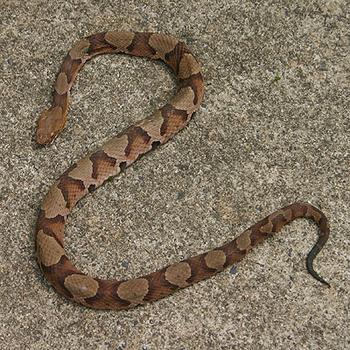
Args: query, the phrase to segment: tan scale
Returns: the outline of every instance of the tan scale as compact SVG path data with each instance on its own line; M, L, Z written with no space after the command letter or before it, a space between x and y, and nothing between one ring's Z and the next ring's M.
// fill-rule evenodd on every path
M212 250L206 254L204 259L207 266L210 268L218 270L224 269L223 268L226 261L226 257L225 253L221 250Z
M179 90L176 95L172 98L170 102L172 106L176 109L181 110L185 110L188 114L192 114L196 109L196 105L194 103L195 94L191 87L186 87Z
M130 46L134 38L135 34L131 32L125 31L110 31L105 34L105 38L106 42L107 42L113 46L119 51L123 52L127 51L127 47Z
M117 162L124 162L128 159L127 158L125 154L125 150L128 145L128 139L127 135L121 135L123 136L118 136L114 137L102 146L102 149L108 156L117 160Z
M89 298L95 296L98 290L99 285L97 281L90 277L85 275L73 274L65 278L64 283L65 288L73 295L73 297L80 301L80 299L84 299Z
M269 216L269 220L272 222L279 216L281 216L285 218L287 221L288 219L288 215L289 215L291 214L287 211L283 210L279 210Z
M185 53L182 58L180 62L179 67L178 77L181 79L186 79L190 77L192 75L198 74L201 70L201 69L200 65L192 54Z
M185 262L181 262L172 265L167 268L165 272L165 276L166 280L170 282L172 284L182 288L188 286L188 282L187 281L191 276L191 268L189 264Z
M68 79L67 81L67 76L64 72L60 72L58 76L56 81L55 88L56 92L60 95L62 95L68 92L69 88Z
M149 136L154 140L152 141L158 141L163 142L164 138L165 137L161 135L161 128L164 121L164 119L160 111L158 109L153 115L137 123L136 126L139 126L146 131Z
M72 49L69 52L70 57L74 60L83 59L86 54L90 46L90 41L85 39L84 39L76 42Z
M270 219L270 216L268 219L268 222L264 225L260 227L260 232L267 233L271 233L273 229L273 224Z
M41 207L45 212L45 216L48 218L54 218L58 216L59 215L64 217L68 214L70 210L67 207L67 203L65 199L61 190L57 187L58 183L57 181L50 189L48 193L45 197Z
M251 248L251 234L252 234L251 230L245 230L238 238L237 236L236 242L238 249L242 251L247 250Z
M129 302L133 304L139 304L143 303L143 299L147 294L149 290L149 283L147 279L143 278L137 278L139 279L134 279L124 282L120 284L117 290L117 293L120 298Z
M164 34L160 34L156 33L150 36L149 41L149 45L156 51L160 58L165 59L165 55L170 52L173 51L178 43L178 40L175 38Z
M57 264L65 253L64 249L61 246L56 240L55 238L47 235L41 230L37 233L37 244L38 256L42 264L48 267Z
M93 169L93 165L89 157L86 157L81 159L76 163L76 167L68 173L68 176L74 179L84 181L84 185L87 189L90 185L95 185L98 183L96 179L92 178Z

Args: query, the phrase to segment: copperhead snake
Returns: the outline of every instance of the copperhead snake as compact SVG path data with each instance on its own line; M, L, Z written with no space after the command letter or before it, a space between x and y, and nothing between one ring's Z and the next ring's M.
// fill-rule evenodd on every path
M109 178L118 174L144 154L157 146L166 142L180 130L184 128L201 103L204 92L204 84L200 64L184 43L173 37L164 34L140 32L116 31L109 31L89 36L75 43L65 58L55 82L52 106L40 115L36 137L38 143L43 145L51 143L64 127L67 117L68 103L70 91L77 74L85 62L97 55L111 53L120 53L164 61L176 74L179 86L177 93L166 105L155 111L153 115L141 120L108 141L100 149L88 156L79 160L63 173L50 189L42 203L38 217L36 231L36 249L39 266L49 282L58 292L69 299L91 308L119 310L154 301L167 296L178 290L208 278L239 261L254 247L292 221L298 218L310 218L319 226L319 238L307 257L307 268L309 273L320 282L330 286L313 268L313 261L328 239L329 233L327 218L319 209L307 203L297 202L280 209L254 224L233 240L215 249L170 265L141 277L122 281L101 279L88 276L76 268L66 255L64 248L64 227L67 216L75 205L81 198L101 185Z

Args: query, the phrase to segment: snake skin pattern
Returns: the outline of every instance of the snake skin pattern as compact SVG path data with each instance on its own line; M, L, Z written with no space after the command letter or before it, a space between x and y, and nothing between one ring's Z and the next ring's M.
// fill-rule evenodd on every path
M163 107L155 111L153 115L138 122L111 139L96 152L78 161L59 177L43 200L38 217L36 232L37 257L41 270L57 292L74 301L91 308L119 310L154 301L167 296L180 289L210 277L242 259L252 248L295 219L300 218L311 218L319 227L319 239L307 257L307 268L310 274L318 280L328 285L313 269L313 261L328 239L329 231L326 217L320 210L307 203L295 203L280 209L253 225L232 241L207 252L173 264L141 277L122 281L101 279L88 276L76 268L66 255L64 248L64 227L67 216L78 201L87 194L101 185L109 178L118 174L142 155L159 145L164 143L180 130L184 128L201 103L204 92L204 85L200 64L184 43L173 37L163 34L120 31L110 31L93 35L79 41L73 46L64 60L55 83L52 106L41 114L38 122L37 141L40 145L51 143L66 123L70 90L77 74L86 61L99 54L120 53L162 60L173 70L177 77L179 87L175 96Z

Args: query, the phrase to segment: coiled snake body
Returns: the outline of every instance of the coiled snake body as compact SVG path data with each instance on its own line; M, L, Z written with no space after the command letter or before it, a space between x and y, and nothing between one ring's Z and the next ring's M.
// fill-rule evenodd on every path
M204 85L200 65L184 43L170 36L162 34L119 31L111 31L93 35L77 42L69 52L63 62L54 87L53 103L50 109L44 111L39 118L37 134L37 143L42 144L49 144L63 128L66 121L69 93L78 72L86 61L99 54L112 53L125 53L131 55L163 60L176 74L179 84L179 88L175 96L164 106L148 117L136 123L110 140L94 153L78 161L63 174L59 178L50 189L41 206L37 223L36 236L37 256L40 268L57 291L66 297L88 307L102 309L124 309L165 297L177 290L208 278L239 261L255 246L290 222L297 218L310 218L319 225L319 239L307 257L307 267L310 274L318 280L327 284L314 270L312 266L313 260L328 239L329 231L326 217L320 210L307 203L295 203L278 210L253 225L232 241L212 250L171 265L141 277L124 281L99 279L88 276L77 269L67 257L64 248L64 227L67 216L75 205L81 198L101 185L109 178L118 174L142 155L157 146L166 142L187 124L193 114L199 107L203 97Z

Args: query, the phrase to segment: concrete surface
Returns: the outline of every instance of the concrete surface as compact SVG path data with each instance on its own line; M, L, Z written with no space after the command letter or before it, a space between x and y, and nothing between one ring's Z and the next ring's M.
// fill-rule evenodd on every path
M0 349L286 349L349 349L349 227L350 64L350 6L348 1L241 1L237 0L163 1L20 1L2 0L0 15L0 111L0 188L1 222L0 259ZM169 143L138 162L124 174L82 201L69 220L66 244L70 256L85 272L105 277L129 277L138 275L221 244L273 210L296 200L306 200L322 208L330 219L332 233L329 243L316 262L316 268L334 286L329 291L307 274L303 260L316 238L316 226L302 220L294 223L250 254L232 273L228 270L214 278L159 302L124 312L98 312L77 306L58 296L42 277L35 260L33 234L36 217L41 200L54 180L74 161L167 100L175 91L175 81L163 64L128 57L106 56L92 61L83 69L74 88L68 123L64 133L48 148L38 148L33 140L38 113L49 104L55 75L65 54L75 40L86 35L109 29L126 29L166 32L184 39L203 63L206 82L205 102L189 126Z

